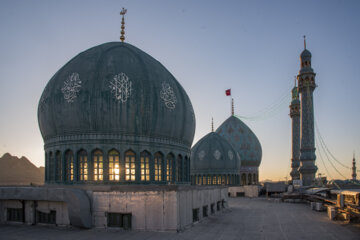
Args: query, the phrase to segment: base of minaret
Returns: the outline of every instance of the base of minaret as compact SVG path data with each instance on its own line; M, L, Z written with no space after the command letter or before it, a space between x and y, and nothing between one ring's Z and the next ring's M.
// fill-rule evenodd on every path
M314 184L315 182L315 176L318 168L315 165L315 160L301 160L301 165L299 169L300 175L300 179L302 180L303 186L309 186Z

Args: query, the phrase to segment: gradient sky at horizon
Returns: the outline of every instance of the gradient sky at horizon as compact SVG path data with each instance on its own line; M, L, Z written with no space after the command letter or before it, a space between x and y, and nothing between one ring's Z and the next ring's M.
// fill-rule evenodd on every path
M360 108L359 104L360 74L360 13L360 1L264 1L195 1L137 0L133 1L109 0L105 1L93 0L62 1L50 0L0 0L0 113L0 156L9 151L12 155L26 156L37 166L44 165L43 141L37 124L37 104L47 82L62 66L79 53L91 47L107 42L119 41L121 7L126 7L126 42L138 47L158 60L171 72L184 88L192 101L196 117L195 143L211 130L211 117L214 117L215 128L230 116L230 98L225 96L225 90L231 87L237 115L248 116L261 112L260 117L253 121L242 119L258 137L262 145L263 155L260 170L260 179L283 180L290 173L291 141L291 122L289 115L290 92L299 69L299 56L303 48L303 35L307 35L307 47L312 53L312 65L316 75L317 88L314 93L315 118L323 138L332 154L345 165L351 166L353 151L360 159ZM344 178L336 172L322 153L329 174L327 173L317 150L317 164L319 171L331 178ZM335 167L345 176L350 177L351 171L334 162ZM270 106L271 112L264 115L264 110Z

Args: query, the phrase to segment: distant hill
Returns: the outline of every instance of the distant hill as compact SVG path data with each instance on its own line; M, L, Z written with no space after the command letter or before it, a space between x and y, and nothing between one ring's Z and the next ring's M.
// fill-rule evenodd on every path
M0 159L0 185L29 185L30 183L37 184L44 184L44 167L37 168L35 165L30 162L27 158L23 156L20 158L13 156L6 152Z

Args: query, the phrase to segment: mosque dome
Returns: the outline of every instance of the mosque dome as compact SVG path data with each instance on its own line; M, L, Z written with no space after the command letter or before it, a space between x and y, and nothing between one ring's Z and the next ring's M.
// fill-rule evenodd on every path
M178 181L183 182L189 182L189 158L195 130L195 118L193 108L188 96L183 88L170 72L160 63L152 57L139 49L127 43L121 42L110 42L89 49L77 55L67 63L50 79L43 92L38 105L38 120L41 133L45 143L46 183L101 182L111 181L128 182L148 182L165 183ZM174 172L178 171L182 172L182 176L176 178L175 173L167 176L166 168L160 164L167 164L168 168L174 167ZM178 170L175 161L182 162L182 169Z
M198 141L193 147L191 151L191 174L239 174L241 165L240 157L236 150L234 149L228 141L215 132L211 132Z
M184 90L171 73L160 63L152 57L139 49L129 44L120 42L110 42L89 49L77 55L58 71L51 79L42 94L38 109L38 117L40 130L45 141L55 137L74 135L104 134L145 137L164 139L182 143L186 146L190 147L192 143L195 129L195 121L193 109L189 98Z
M231 116L223 123L221 125L216 131L216 132L228 141L240 155L241 161L241 167L257 167L261 164L262 151L260 143L258 139L248 126L239 119L234 116Z
M301 67L299 72L300 74L308 72L313 72L313 69L311 67L311 59L312 55L311 54L307 49L304 49L300 56Z
M310 50L304 49L300 56L302 58L300 59L311 58L312 56L310 51L308 51Z

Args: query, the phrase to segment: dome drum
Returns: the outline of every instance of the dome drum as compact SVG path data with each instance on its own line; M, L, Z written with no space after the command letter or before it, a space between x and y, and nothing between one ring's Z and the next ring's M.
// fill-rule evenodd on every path
M128 144L120 144L110 143L106 144L84 143L69 143L61 145L49 147L45 150L46 168L46 182L52 184L52 183L63 184L144 184L153 184L186 183L190 181L190 173L189 175L190 163L189 152L183 151L183 149L177 149L172 146L162 146L161 148L157 146Z

